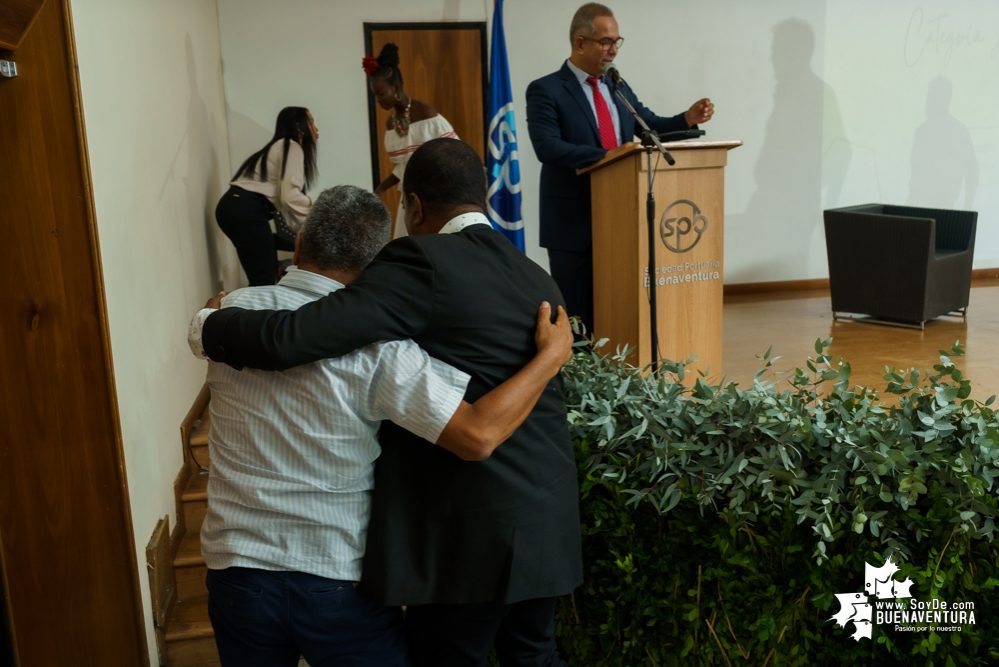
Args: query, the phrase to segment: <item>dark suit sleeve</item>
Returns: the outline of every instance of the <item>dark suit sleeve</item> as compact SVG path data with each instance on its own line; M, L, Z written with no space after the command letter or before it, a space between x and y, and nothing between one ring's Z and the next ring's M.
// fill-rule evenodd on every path
M206 354L214 361L223 362L237 368L247 367L268 370L282 370L323 359L341 356L370 343L382 340L398 340L415 337L427 329L433 311L435 290L435 270L432 262L421 245L412 237L394 241L384 248L356 282L294 311L272 311L226 308L212 314L205 322L202 340Z
M627 92L628 99L634 107L637 113L654 132L661 133L679 131L691 129L696 129L696 125L692 128L688 126L683 112L673 117L662 117L658 116L639 101L633 91L628 87ZM636 123L636 132L641 131Z
M540 162L570 169L577 169L598 161L604 157L607 150L593 146L572 144L563 140L555 102L550 92L538 80L529 85L526 96L527 106L527 121L529 133L535 152Z

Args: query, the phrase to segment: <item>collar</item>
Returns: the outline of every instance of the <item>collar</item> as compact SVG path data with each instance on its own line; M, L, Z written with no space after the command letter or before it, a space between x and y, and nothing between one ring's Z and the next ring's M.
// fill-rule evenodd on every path
M485 214L472 212L460 215L448 221L441 229L438 233L443 234L457 233L472 225L484 224L492 226Z
M283 287L296 289L322 297L332 292L344 288L344 285L337 281L319 274L299 269L295 266L291 266L277 284Z
M581 84L586 84L586 79L591 78L592 75L582 70L576 66L569 60L567 58L566 64L570 70L576 77ZM596 77L602 81L603 81L603 75Z

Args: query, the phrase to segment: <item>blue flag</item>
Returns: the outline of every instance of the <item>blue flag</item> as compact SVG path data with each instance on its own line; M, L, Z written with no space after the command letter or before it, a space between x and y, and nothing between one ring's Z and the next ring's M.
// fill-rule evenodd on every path
M521 215L521 188L516 135L509 72L502 17L503 0L496 0L493 18L490 66L489 127L487 165L488 179L487 214L494 228L504 233L521 251L525 250L523 223Z

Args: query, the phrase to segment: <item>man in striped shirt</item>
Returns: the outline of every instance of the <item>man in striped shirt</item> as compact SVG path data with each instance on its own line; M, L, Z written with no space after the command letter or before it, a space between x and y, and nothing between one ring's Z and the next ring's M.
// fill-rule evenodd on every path
M409 665L399 609L374 603L357 594L354 584L360 577L373 484L374 462L381 450L376 436L381 420L389 420L469 461L485 458L525 420L546 385L568 358L572 338L563 310L554 326L546 303L538 312L538 355L515 376L472 404L462 401L470 376L430 356L410 340L372 344L345 356L277 372L240 370L212 361L207 377L212 390L211 473L208 489L209 505L201 534L202 552L208 566L209 610L223 665L295 665L300 654L312 665ZM352 186L338 186L320 194L298 238L293 267L278 284L237 290L223 300L223 307L294 310L352 282L388 240L389 214L377 196Z

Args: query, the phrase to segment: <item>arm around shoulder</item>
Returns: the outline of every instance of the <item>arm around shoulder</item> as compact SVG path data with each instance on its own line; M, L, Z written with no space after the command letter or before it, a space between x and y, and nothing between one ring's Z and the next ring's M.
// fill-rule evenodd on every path
M398 240L386 246L355 283L292 311L224 309L209 316L203 327L203 343L206 356L238 368L247 367L265 370L282 370L323 359L341 356L370 343L381 340L400 340L418 335L429 325L430 314L433 310L435 272L432 262L414 237Z
M563 308L559 306L557 320L551 323L551 307L546 303L540 307L535 337L538 351L533 359L512 377L472 404L462 401L437 440L438 445L467 461L480 461L489 458L496 449L511 436L530 414L548 383L570 358L573 337L568 318Z

